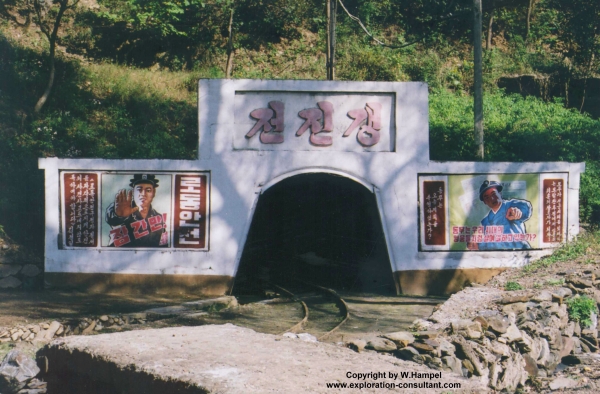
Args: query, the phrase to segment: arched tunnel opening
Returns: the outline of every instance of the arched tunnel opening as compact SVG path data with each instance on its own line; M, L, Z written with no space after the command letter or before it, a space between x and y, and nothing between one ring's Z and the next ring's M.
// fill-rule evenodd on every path
M283 285L292 281L304 281L337 290L378 294L397 294L375 194L360 184L345 177L322 173L300 174L283 180L269 188L259 197L235 280L233 293L239 295L256 293L269 284Z

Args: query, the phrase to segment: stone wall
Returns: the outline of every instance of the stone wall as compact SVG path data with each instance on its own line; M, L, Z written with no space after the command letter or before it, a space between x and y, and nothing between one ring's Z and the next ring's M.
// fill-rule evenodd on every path
M20 246L14 243L6 237L0 240L0 290L20 289L29 290L43 289L43 278L44 268L42 256L38 257L33 254L26 251Z

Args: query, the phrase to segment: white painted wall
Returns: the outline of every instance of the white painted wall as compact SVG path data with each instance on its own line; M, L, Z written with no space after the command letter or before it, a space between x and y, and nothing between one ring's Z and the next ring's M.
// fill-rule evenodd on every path
M342 175L361 183L376 193L393 270L514 267L547 253L547 250L496 252L420 252L418 218L418 174L521 173L568 172L568 237L572 237L579 233L578 204L579 178L585 164L559 162L527 163L433 162L429 160L429 143L427 86L422 83L391 83L357 82L227 80L201 80L199 84L199 159L190 161L174 160L117 160L48 158L39 160L40 168L45 169L46 189L46 272L170 274L199 275L235 275L257 200L261 192L281 180L300 173L323 172ZM208 251L147 250L61 249L59 238L59 170L116 170L132 172L175 171L211 171L210 245ZM236 113L236 94L262 92L275 97L297 96L299 91L322 98L333 91L337 94L392 95L395 111L390 128L393 152L376 152L368 150L338 151L338 147L304 150L263 150L255 145L246 150L240 149L240 133L246 134L248 125L235 124L241 115Z

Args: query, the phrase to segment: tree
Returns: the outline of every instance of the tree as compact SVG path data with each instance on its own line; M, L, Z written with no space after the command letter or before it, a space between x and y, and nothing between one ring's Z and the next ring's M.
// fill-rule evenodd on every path
M64 15L67 11L75 8L79 0L32 0L32 4L34 9L34 20L40 29L47 38L49 43L49 51L50 73L47 86L42 95L38 100L34 108L34 113L39 113L45 104L53 88L56 70L55 63L56 46L59 29Z

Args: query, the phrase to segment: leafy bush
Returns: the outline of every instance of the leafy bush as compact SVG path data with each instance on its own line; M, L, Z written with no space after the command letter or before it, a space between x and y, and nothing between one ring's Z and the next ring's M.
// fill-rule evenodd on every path
M598 314L597 304L595 300L585 295L581 296L576 296L567 300L567 306L570 319L574 321L579 323L583 328L587 328L592 324L591 317L592 313Z
M523 290L523 287L517 282L510 281L506 283L504 289L507 291L512 291Z

